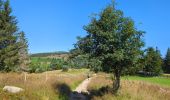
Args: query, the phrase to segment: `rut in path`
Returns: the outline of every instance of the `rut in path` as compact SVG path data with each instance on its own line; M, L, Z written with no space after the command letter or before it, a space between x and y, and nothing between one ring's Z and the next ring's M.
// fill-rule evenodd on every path
M69 100L88 100L87 96L81 93L85 93L89 94L88 90L87 92L87 87L90 82L92 78L90 78L85 80L73 91L75 92L71 93L70 98Z

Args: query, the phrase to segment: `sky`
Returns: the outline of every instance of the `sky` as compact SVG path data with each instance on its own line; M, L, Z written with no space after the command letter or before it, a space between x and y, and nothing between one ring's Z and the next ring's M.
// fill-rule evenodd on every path
M73 44L75 44L77 40L76 37L79 36L85 36L87 32L83 30L83 26L88 24L90 21L90 16L95 13L99 13L103 9L109 4L110 4L112 0L11 0L11 6L13 10L13 15L15 15L18 21L18 26L20 30L25 32L29 43L29 53L49 52L60 51L68 51L74 47ZM135 25L138 30L142 30L146 32L144 36L145 47L158 47L161 52L163 56L165 55L168 47L170 47L170 0L116 0L116 8L123 11L126 17L131 17L135 21Z

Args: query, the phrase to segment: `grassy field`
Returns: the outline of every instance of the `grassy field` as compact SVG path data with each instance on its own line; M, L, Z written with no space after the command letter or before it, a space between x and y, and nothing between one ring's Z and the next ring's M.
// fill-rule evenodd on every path
M47 58L43 57L45 58L41 57L31 57L31 62L34 63L38 62L41 63L47 63L52 61L54 59L50 58Z
M170 78L164 77L147 77L133 76L126 76L121 79L128 80L133 80L147 82L155 84L160 85L164 87L170 87Z
M27 78L25 81L24 77L25 73L0 73L0 100L68 100L68 94L73 90L86 78L89 71L88 69L71 69L67 72L63 72L60 70L44 72L45 73L38 73L26 74ZM121 82L121 87L117 95L111 94L111 92L107 91L107 89L112 87L112 81L109 74L101 73L99 73L93 77L89 85L88 86L88 90L90 93L89 97L93 100L170 100L170 78L162 77L148 77L130 76L126 76L122 77ZM1 91L5 85L10 85L20 87L24 89L24 92L17 94L12 94L5 92Z
M69 92L70 91L74 89L86 78L86 75L88 71L87 69L83 69L79 70L73 69L74 70L69 70L67 74L67 72L62 72L61 70L53 71L46 72L37 74L28 74L26 75L27 77L26 81L25 81L23 73L0 73L0 100L59 100L63 98L66 98L65 95L60 94L59 88L61 88L62 87L62 89ZM5 92L2 91L2 90L5 85L16 86L20 87L24 89L24 92L17 94L12 94ZM63 87L61 86L65 86Z
M104 73L99 73L96 78L94 78L90 84L89 83L88 89L91 93L91 96L90 96L92 100L170 100L170 88L168 88L169 84L168 83L170 79L166 78L155 77L147 78L135 76L125 77L121 80L121 87L117 95L114 95L112 94L108 91L106 91L106 86L112 87L112 82L108 75L107 75ZM166 86L167 86L167 87L163 87Z

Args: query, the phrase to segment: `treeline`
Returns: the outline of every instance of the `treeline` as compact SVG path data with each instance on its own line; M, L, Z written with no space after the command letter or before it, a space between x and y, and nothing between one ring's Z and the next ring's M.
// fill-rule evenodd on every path
M102 62L96 59L91 59L89 55L86 54L86 55L80 53L76 50L71 50L70 53L70 55L68 59L61 59L49 58L33 57L31 58L32 60L29 68L29 72L41 72L53 70L58 70L74 68L78 69L83 68L88 68L95 72L103 71L108 73L112 73L113 70L109 67L111 66L102 66L101 64ZM153 76L157 76L163 73L169 73L170 71L170 49L168 49L167 53L165 58L162 58L161 55L160 50L159 52L158 48L148 47L150 48L144 49L140 56L140 59L138 59L137 63L136 63L129 68L123 70L121 74L124 75L136 75Z
M145 49L141 54L137 62L129 68L125 68L122 72L121 74L124 75L135 75L140 74L138 75L153 76L157 76L163 73L170 73L170 50L168 47L167 53L165 58L162 58L161 55L160 50L157 49L159 48L148 47L150 48ZM89 68L93 71L97 72L102 71L109 73L111 73L113 70L109 67L111 66L103 66L101 65L101 61L98 60L93 58L92 60L89 55L85 54L87 55L82 54L77 50L72 50L71 53L70 60L74 66L74 68Z
M58 51L56 52L52 52L46 53L42 53L30 54L30 57L45 57L52 56L65 54L69 54L69 52L62 51Z
M47 71L58 70L69 71L67 70L72 67L69 66L69 62L61 58L62 59L52 58L47 58L35 57L31 57L31 62L28 69L27 68L27 72L34 73L39 73Z
M22 68L27 66L28 60L28 52L27 47L28 47L27 43L27 39L25 37L25 33L23 31L19 31L19 27L17 25L17 21L15 17L11 15L12 11L9 4L9 0L0 0L0 71L11 71L18 70Z

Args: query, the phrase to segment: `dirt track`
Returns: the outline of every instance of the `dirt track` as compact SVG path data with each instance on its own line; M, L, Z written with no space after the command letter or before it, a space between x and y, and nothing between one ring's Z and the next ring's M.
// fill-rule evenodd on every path
M88 90L87 92L87 87L90 82L92 78L90 78L85 80L73 91L75 92L71 93L70 98L69 100L88 100L88 98L83 94L81 93L85 93L89 94Z

